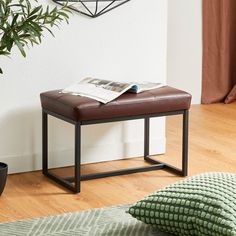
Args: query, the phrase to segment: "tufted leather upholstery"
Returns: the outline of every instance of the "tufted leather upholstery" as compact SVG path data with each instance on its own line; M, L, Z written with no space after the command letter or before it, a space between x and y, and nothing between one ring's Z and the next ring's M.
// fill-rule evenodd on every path
M121 117L154 114L161 112L168 112L189 109L191 101L191 95L186 92L167 86L137 94L129 93L125 93L110 103L104 104L90 98L72 95L71 94L59 93L61 90L48 91L40 94L42 107L44 109L55 113L76 121L84 121L102 119L109 119Z

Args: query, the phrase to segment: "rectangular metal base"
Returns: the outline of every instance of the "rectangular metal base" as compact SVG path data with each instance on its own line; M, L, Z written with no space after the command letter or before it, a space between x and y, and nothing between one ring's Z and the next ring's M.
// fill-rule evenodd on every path
M107 177L121 175L130 174L140 172L164 169L166 170L182 176L187 176L188 166L188 110L184 110L172 112L168 112L155 114L144 116L136 116L117 118L113 119L99 120L88 121L78 122L73 121L54 113L44 110L43 109L42 116L42 122L43 132L42 139L43 147L43 174L58 183L70 190L76 193L80 193L80 181L84 180L88 180ZM81 163L81 125L84 125L102 123L111 122L127 120L131 120L134 119L144 119L144 160L151 165L146 166L124 169L104 172L100 173L94 173L85 175L81 175L80 171ZM149 156L149 141L150 117L155 117L175 115L183 114L182 141L182 168L180 169L166 163L156 160ZM48 166L48 114L68 122L74 124L75 128L75 165L74 176L64 178L60 176L49 171Z

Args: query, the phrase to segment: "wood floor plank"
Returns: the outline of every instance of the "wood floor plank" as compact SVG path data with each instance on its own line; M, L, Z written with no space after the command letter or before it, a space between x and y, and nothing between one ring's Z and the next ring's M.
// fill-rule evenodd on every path
M63 212L77 211L91 208L109 206L119 204L131 203L147 195L152 192L176 181L182 178L162 170L154 171L87 181L82 181L82 192L79 194L73 194L42 175L41 172L34 172L19 174L9 175L7 185L3 194L0 198L0 222L65 213ZM236 172L236 103L227 105L223 104L205 105L193 105L190 112L189 149L189 175L210 171ZM180 160L181 148L181 116L167 117L167 154L157 157L173 164L178 164ZM85 173L100 170L107 170L111 168L125 168L137 163L142 165L143 161L139 159L134 160L109 162L96 165L91 164L83 167Z

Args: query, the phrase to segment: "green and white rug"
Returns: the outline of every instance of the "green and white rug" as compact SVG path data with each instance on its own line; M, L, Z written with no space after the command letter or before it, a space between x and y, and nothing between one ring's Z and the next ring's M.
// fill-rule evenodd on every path
M17 221L4 223L0 223L0 236L35 236L41 235L54 236L54 235L67 236L123 236L170 236L166 234L161 233L149 226L136 220L126 213L129 205L125 205L121 206L117 206L106 208L101 208L78 212L68 213L60 215Z

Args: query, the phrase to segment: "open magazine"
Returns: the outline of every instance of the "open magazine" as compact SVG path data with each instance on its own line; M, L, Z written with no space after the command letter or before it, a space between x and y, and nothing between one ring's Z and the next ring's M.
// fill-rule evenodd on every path
M66 88L61 91L63 93L70 93L74 95L86 96L87 97L94 99L103 103L108 103L127 91L129 92L138 93L151 89L163 87L164 85L160 83L144 82L139 83L131 82L117 82L108 80L104 80L95 78L86 78Z

